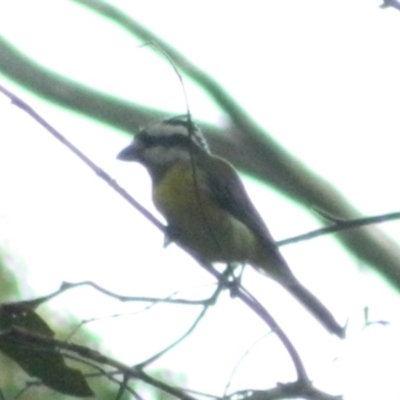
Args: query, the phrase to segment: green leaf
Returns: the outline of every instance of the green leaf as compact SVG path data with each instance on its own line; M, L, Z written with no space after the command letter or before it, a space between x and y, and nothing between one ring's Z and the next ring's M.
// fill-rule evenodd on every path
M22 340L20 335L16 334L16 329L22 330L35 335L50 339L54 338L54 333L44 320L30 307L25 302L4 304L0 308L0 329L2 333L0 336L0 351L12 359L25 371L31 376L37 377L47 386L55 390L65 394L81 397L88 397L94 395L80 370L67 366L62 355L51 340L40 346L37 342L26 340Z

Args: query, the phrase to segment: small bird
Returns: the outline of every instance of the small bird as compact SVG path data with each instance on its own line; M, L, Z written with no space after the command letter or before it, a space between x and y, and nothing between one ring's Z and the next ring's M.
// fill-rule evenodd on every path
M211 263L217 262L231 264L249 264L278 282L292 295L331 333L343 338L345 333L328 309L306 288L296 278L278 249L265 223L251 201L238 174L232 165L224 159L210 153L206 140L198 128L187 117L174 117L151 125L136 134L132 143L118 154L117 159L125 161L136 161L143 165L150 174L153 188L152 196L155 206L166 219L173 238L204 260Z

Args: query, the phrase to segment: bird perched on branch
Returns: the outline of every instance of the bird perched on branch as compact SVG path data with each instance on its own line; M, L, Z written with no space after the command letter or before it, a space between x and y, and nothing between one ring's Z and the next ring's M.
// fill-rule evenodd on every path
M267 227L248 196L238 174L232 165L225 160L210 153L205 139L197 127L187 118L178 117L165 120L143 129L134 137L134 141L119 153L118 159L126 161L136 161L145 166L151 177L153 185L153 200L156 207L166 219L175 239L202 259L211 263L216 262L232 264L249 264L278 282L292 295L330 332L344 338L344 330L337 322L329 310L307 289L297 280L279 251Z

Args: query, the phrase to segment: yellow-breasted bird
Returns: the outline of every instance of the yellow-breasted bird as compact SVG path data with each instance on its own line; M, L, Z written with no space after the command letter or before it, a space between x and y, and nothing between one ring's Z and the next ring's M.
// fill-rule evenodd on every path
M277 247L268 229L247 194L238 174L232 165L223 159L211 154L202 133L187 118L175 117L152 125L142 130L134 137L134 141L119 153L118 159L126 161L137 161L146 167L152 179L154 204L167 220L169 227L179 242L206 261L213 262L250 264L278 282L310 311L328 331L344 338L344 330L337 322L329 310L307 289L296 279Z

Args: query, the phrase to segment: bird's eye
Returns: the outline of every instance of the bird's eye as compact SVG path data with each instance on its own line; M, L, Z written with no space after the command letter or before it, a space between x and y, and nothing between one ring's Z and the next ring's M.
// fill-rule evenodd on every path
M143 131L142 131L137 138L137 139L141 141L145 147L152 147L158 144L158 142L157 138L148 134L147 132Z

